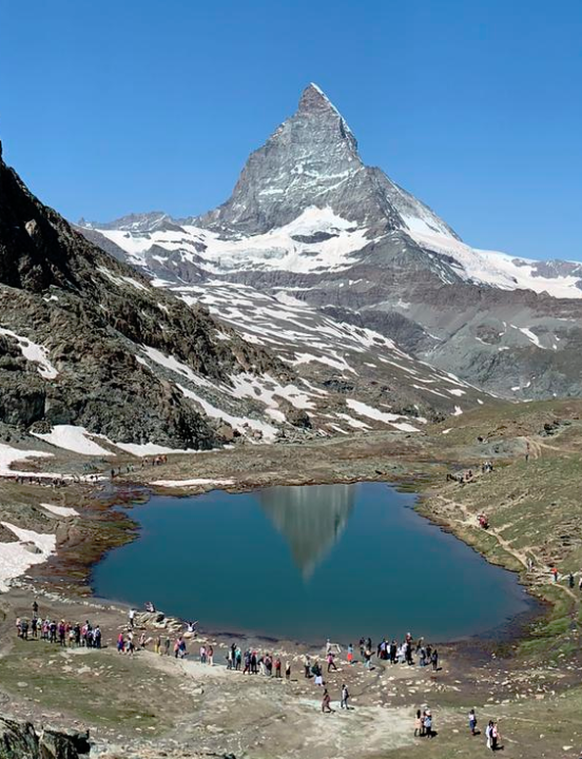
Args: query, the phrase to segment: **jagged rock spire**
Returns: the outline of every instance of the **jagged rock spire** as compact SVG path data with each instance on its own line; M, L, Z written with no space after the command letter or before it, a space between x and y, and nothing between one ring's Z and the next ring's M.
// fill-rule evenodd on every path
M302 93L296 112L279 126L263 146L251 154L229 200L220 207L196 220L202 226L225 231L231 230L248 234L261 234L294 221L308 208L331 208L335 214L355 225L367 228L370 237L386 231L407 228L406 218L421 216L434 221L433 227L445 230L447 226L426 207L396 185L379 169L366 167L359 156L356 139L342 116L322 90L311 82Z

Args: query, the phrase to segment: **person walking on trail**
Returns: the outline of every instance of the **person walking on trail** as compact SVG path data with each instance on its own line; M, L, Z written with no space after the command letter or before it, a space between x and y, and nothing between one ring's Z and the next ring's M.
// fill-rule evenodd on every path
M305 678L310 678L311 676L311 663L309 655L305 654L303 661L304 669L304 674Z
M431 661L433 669L433 671L437 671L438 669L438 663L439 657L437 649L435 648L432 653L431 656Z
M285 673L285 678L288 682L289 681L291 676L291 665L289 661L286 662Z
M330 654L332 650L332 644L330 638L328 638L326 642L326 656Z
M477 735L477 719L474 707L469 712L468 719L469 723L469 727L472 736Z
M340 705L342 709L350 710L348 703L350 695L347 686L344 684L342 684L341 693L341 698Z
M559 575L558 570L556 567L552 567L551 572L551 574L553 577L554 582L557 583L559 578Z
M135 616L136 612L134 608L130 608L129 612L128 613L129 624L130 628L134 628Z
M164 645L164 653L167 657L168 656L170 655L170 651L171 643L169 636L168 638L167 636Z
M364 650L364 657L365 661L364 665L366 669L370 669L371 667L371 661L372 653L369 647Z
M568 578L568 585L570 589L573 589L575 584L574 576L572 572L570 572Z
M213 658L214 652L213 647L214 646L210 645L207 648L207 660L208 663L212 668L213 664Z
M337 667L334 660L334 656L332 652L330 651L327 656L327 672L329 673L332 667L334 671L337 671Z
M414 737L421 737L424 735L423 726L423 719L422 714L420 709L416 710L415 726L414 733Z
M331 700L330 696L327 689L324 689L322 700L322 706L321 704L322 713L332 713L333 711L330 706Z

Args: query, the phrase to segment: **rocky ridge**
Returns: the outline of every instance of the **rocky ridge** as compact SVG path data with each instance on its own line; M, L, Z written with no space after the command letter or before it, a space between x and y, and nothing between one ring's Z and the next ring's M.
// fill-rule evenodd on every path
M260 347L251 345L213 319L204 308L189 308L166 292L152 289L149 280L89 242L56 213L36 199L0 158L0 421L45 432L55 425L77 425L116 442L140 444L153 443L174 448L211 448L219 439L214 425L175 383L168 380L159 364L175 362L187 383L193 380L230 383L233 375L242 372L253 374L268 372L277 378L292 379L293 371Z
M251 289L226 283L223 289L206 284L203 292L162 287L123 262L124 255L112 240L103 251L30 193L14 171L1 162L0 177L0 423L16 426L35 436L25 449L35 449L39 442L83 454L103 456L118 452L155 454L187 449L206 449L238 439L267 440L341 434L387 426L403 432L416 432L429 421L461 409L459 398L467 408L489 398L444 372L436 372L400 350L392 341L375 331L334 320L296 300L289 302L265 295L254 314ZM177 234L161 213L153 224L165 234ZM141 229L153 220L130 216L127 226ZM225 305L219 322L210 313L216 303ZM433 386L430 394L423 392L423 383ZM87 232L98 241L101 233Z

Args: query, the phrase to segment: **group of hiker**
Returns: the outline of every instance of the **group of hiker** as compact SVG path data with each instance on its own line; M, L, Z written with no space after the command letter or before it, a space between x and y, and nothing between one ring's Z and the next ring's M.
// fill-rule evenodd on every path
M281 658L268 652L264 654L260 654L255 650L249 648L243 654L239 646L232 644L227 651L227 669L237 671L242 669L242 674L261 674L268 677L274 676L276 678L282 679L284 670L286 680L290 680L291 674L291 664L286 660L284 668Z
M32 475L6 475L6 479L13 479L17 484L22 485L26 484L56 488L65 487L68 483L64 478L56 477L49 477L47 476L43 477Z
M23 640L41 640L64 647L83 647L101 649L102 633L99 624L94 626L87 620L82 624L78 622L74 624L63 619L57 622L53 619L39 617L38 613L39 609L36 600L32 605L32 614L30 620L20 617L16 619L17 636Z
M475 479L475 474L473 469L469 469L453 473L447 473L446 478L447 482L452 481L457 482L462 485ZM487 460L481 463L480 467L478 467L483 475L488 474L494 471L493 461ZM478 438L478 442L483 442L483 438Z
M361 638L359 643L360 656L364 663L365 668L370 669L372 665L372 656L376 655L377 659L392 664L406 664L411 666L415 663L413 656L417 654L419 667L431 666L435 672L438 668L439 656L437 649L429 644L425 644L422 637L415 642L411 634L407 633L402 642L398 643L394 638L389 641L384 637L374 649L371 638ZM354 661L354 646L350 643L347 649L347 662L351 665ZM329 649L330 644L329 639L326 649L327 656L331 653Z
M31 620L18 618L16 622L18 636L23 639L40 639L65 647L101 648L101 631L99 625L92 626L89 622L72 624L62 619L58 622L38 616L38 604L34 600ZM438 669L439 656L437 649L421 640L415 642L408 632L401 643L383 638L375 647L370 637L360 639L358 644L360 657L367 669L371 668L372 657L388 663L413 665L415 655L420 667L432 665L433 671ZM249 647L243 652L239 644L233 643L226 650L226 666L228 670L240 671L244 674L259 674L289 681L291 677L291 662L271 653L261 653ZM132 657L137 649L146 650L152 641L154 653L168 656L172 653L177 658L184 658L187 654L185 635L178 634L173 641L168 634L148 638L144 629L136 641L135 623L136 609L130 609L127 628L118 634L116 647L118 652ZM313 679L314 684L322 688L321 712L325 714L334 713L331 695L323 678L325 665L328 673L338 670L336 659L342 649L328 639L326 643L324 665L307 654L303 657L304 678ZM433 716L427 705L416 711L414 737L431 738L436 736ZM494 751L502 747L498 723L489 720L485 733L487 747ZM201 643L198 649L200 664L214 666L214 647L208 643ZM350 710L350 693L346 683L342 682L338 698L340 710ZM475 709L471 709L468 716L469 728L472 736L480 735ZM354 646L349 643L346 653L346 662L349 668L355 664ZM196 623L188 623L188 630L195 635ZM153 603L148 602L147 609L150 613L156 612Z
M414 736L417 737L426 737L431 738L435 736L436 734L433 727L433 719L431 711L427 706L423 709L418 709L416 713Z

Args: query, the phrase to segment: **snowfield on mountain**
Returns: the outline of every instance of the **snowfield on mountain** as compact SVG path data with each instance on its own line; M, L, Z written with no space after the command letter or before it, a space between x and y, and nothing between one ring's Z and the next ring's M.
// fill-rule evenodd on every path
M310 84L302 94L297 111L276 129L267 142L250 156L228 201L204 215L178 219L161 212L133 214L109 223L79 222L84 235L113 255L151 276L158 287L172 290L189 303L205 302L217 318L241 329L257 346L278 338L268 334L270 324L286 321L286 336L294 334L295 369L310 357L349 372L349 359L335 343L332 350L323 333L319 353L308 339L301 348L299 335L315 312L333 322L341 332L347 323L385 337L408 356L454 374L484 391L507 398L530 399L582 394L582 355L578 349L582 336L582 265L562 260L536 261L470 247L430 208L392 181L382 170L363 164L355 137L343 117L318 86ZM302 326L295 330L283 306L297 302L312 307L305 318L300 304L293 319ZM267 318L263 311L267 297L280 299ZM381 365L380 359L372 349L365 363ZM223 294L235 287L231 305Z

